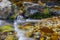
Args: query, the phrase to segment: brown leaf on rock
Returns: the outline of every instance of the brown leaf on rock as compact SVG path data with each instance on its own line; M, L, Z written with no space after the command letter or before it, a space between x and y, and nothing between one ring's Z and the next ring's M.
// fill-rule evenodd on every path
M53 30L48 28L49 27L42 27L40 30L45 33L54 33L54 31Z

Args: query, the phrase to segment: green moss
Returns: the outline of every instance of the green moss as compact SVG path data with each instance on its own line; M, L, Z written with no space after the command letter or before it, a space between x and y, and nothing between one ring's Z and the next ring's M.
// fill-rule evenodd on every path
M14 30L12 26L8 25L3 25L5 26L0 27L0 30L3 31L10 31Z

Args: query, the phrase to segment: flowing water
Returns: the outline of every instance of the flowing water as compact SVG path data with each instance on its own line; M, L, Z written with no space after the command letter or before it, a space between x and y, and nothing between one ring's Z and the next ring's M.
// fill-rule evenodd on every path
M14 21L14 26L15 30L17 33L18 40L33 40L33 38L28 38L24 35L26 32L27 31L23 31L17 27L19 22L19 25L21 23L25 23L25 21L20 19L21 20L17 19L17 21ZM19 18L20 18L20 17L19 16Z
M21 23L22 24L28 22L40 22L42 20L34 20L26 19L26 20L22 18L24 17L20 15L16 18L18 19L14 21L14 26L15 30L17 33L18 40L35 40L32 38L28 38L24 35L26 32L27 31L23 31L17 27L19 23L20 24Z

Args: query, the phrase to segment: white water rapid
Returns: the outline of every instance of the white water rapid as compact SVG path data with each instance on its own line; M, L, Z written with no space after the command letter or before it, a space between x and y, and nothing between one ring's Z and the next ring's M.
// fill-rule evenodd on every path
M32 40L34 39L30 38L25 37L24 33L26 32L24 31L23 31L17 28L17 22L14 22L14 26L15 30L17 33L18 40Z

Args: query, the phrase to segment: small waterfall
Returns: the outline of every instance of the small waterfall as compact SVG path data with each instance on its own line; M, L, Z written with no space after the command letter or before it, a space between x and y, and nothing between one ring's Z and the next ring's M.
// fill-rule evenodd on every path
M17 27L18 23L22 23L22 21L23 21L23 23L26 21L21 20L19 16L20 22L19 20L15 21L14 22L14 26L15 30L17 33L18 40L33 40L32 38L28 38L23 34L27 31L23 31L18 28Z

